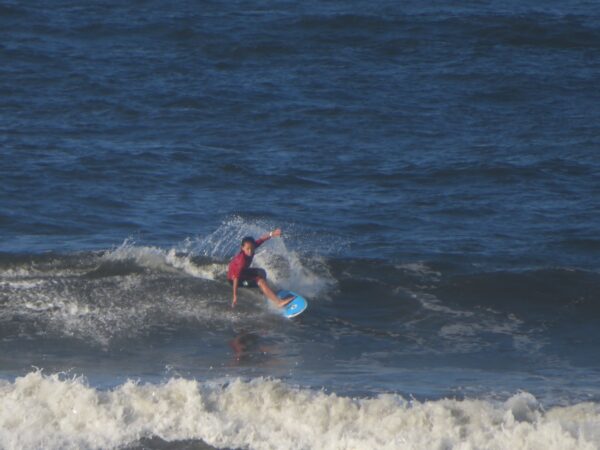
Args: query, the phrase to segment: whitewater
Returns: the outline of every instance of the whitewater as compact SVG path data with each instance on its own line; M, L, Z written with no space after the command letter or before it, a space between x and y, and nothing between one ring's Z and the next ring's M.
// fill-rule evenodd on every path
M89 386L83 378L64 375L45 375L37 370L13 381L0 383L0 445L5 448L89 449L135 447L142 439L157 438L167 441L200 440L216 448L291 449L395 449L399 448L594 449L600 445L600 406L592 403L583 403L575 406L544 409L530 393L518 393L505 401L459 400L418 401L391 394L367 398L346 397L327 392L297 388L281 381L261 378L245 381L239 379L201 382L174 377L158 385L129 381L108 391L99 391Z

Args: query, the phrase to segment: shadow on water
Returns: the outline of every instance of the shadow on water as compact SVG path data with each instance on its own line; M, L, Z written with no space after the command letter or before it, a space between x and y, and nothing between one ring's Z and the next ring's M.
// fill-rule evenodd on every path
M201 440L188 440L166 441L158 437L153 437L151 438L144 438L127 448L127 450L216 450L217 448L210 445ZM226 449L229 450L236 450L234 449Z

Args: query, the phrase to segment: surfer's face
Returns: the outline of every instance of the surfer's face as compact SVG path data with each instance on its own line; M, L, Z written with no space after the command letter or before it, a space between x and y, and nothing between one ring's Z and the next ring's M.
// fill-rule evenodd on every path
M255 247L252 243L248 242L247 242L243 244L241 248L245 255L250 256L254 255Z

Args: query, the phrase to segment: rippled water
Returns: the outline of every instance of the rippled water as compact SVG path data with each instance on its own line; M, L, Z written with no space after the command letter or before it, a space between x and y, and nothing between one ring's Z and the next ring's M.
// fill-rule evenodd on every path
M0 448L216 447L221 448L425 448L469 443L475 447L594 448L599 445L598 324L600 189L600 93L600 8L592 2L469 2L459 7L435 2L227 2L95 2L84 6L61 0L49 7L43 2L0 4L0 379ZM256 291L243 291L238 310L230 310L231 291L223 275L243 236L261 234L279 226L285 236L262 246L254 264L267 270L272 284L299 291L308 298L310 309L295 321L282 320ZM432 424L432 430L405 426L408 420ZM309 424L300 433L295 418Z

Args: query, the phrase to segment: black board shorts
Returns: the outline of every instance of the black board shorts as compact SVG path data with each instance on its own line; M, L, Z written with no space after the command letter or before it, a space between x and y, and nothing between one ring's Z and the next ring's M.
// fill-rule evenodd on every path
M238 287L253 288L258 288L258 279L266 279L266 271L263 269L255 269L253 268L244 270L240 276L239 280ZM233 284L233 280L228 280L230 284Z
M257 281L253 280L239 280L238 287L251 288L257 288L258 286ZM233 286L233 280L228 280L229 284Z

